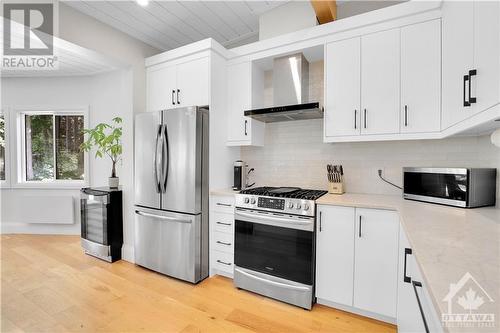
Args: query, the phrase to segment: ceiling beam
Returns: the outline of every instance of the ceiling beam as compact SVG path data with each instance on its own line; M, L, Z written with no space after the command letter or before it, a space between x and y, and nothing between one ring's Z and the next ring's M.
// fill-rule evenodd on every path
M319 24L322 24L334 21L337 17L337 13L336 2L335 0L311 0L311 4L315 11Z

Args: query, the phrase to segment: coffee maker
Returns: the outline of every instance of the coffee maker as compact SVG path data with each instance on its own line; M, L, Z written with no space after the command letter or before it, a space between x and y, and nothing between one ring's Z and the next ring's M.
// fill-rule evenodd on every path
M256 183L248 184L247 183L248 179L248 175L255 170L252 168L247 171L248 166L245 162L241 160L238 160L234 162L234 175L233 190L239 191L252 186Z

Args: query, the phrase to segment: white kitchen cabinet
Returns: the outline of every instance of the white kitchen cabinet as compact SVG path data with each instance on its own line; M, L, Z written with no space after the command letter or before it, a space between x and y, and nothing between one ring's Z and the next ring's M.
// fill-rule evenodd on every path
M405 333L426 332L426 325L429 332L443 332L439 317L435 309L419 269L412 249L408 241L403 228L400 228L399 235L399 254L398 287L397 320L398 332ZM421 310L417 301L419 301L422 308Z
M316 297L332 302L349 306L353 306L353 284L354 262L354 236L355 208L351 207L323 206L318 206L318 212L319 220L316 231L317 237L316 254Z
M174 65L165 64L161 64L149 67L147 71L147 111L156 111L194 105L203 106L209 104L209 58L205 57Z
M258 72L252 68L252 62L245 62L228 66L227 94L228 100L228 131L227 144L236 146L245 145L263 145L264 133L264 123L244 116L244 111L252 109L253 105L253 95L256 91L253 91L254 81L264 79L258 77Z
M325 118L324 125L325 137L353 135L359 135L361 126L360 119L360 95L361 91L360 62L361 53L360 44L360 38L358 37L327 44L325 53L326 61L325 76L327 84L325 86Z
M499 81L500 69L499 59L500 55L500 26L499 22L500 16L500 5L498 1L467 1L461 2L445 1L442 8L443 70L442 96L443 100L443 130L492 106L499 103L500 91Z
M354 276L354 292L353 305L357 308L388 317L395 318L397 305L397 278L398 256L399 220L397 213L393 211L356 208Z
M176 74L177 76L176 66L158 66L154 67L148 68L147 73L147 111L153 112L170 108L175 107L176 103L175 100Z
M400 29L394 29L366 35L361 37L361 120L362 125L361 130L361 134L388 134L399 133L400 77Z
M209 214L210 236L210 275L218 274L233 278L234 260L234 209L235 199L233 194L226 195L210 195L210 210Z
M406 26L401 28L401 106L400 127L402 133L411 133L434 132L440 131L441 109L441 20L436 20Z

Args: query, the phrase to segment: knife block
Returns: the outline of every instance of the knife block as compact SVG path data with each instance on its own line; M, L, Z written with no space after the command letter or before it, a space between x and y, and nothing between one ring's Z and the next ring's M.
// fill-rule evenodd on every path
M330 182L329 185L329 193L332 194L341 194L345 193L344 188L344 183L342 182Z

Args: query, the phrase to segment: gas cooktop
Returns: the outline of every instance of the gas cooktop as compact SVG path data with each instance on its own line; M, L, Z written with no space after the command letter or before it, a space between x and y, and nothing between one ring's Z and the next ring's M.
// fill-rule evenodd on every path
M240 194L245 194L252 195L273 197L290 198L300 199L307 200L315 200L327 193L327 191L321 190L317 190L303 189L296 187L257 187L240 191Z

